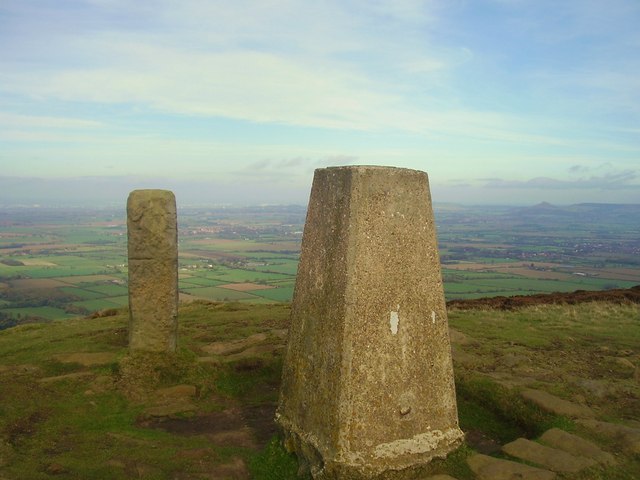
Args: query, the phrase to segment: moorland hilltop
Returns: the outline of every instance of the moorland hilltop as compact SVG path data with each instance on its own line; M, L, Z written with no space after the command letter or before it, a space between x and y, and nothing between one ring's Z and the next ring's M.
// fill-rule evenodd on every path
M297 479L297 461L283 450L273 418L276 406L289 316L289 304L257 305L198 301L180 304L179 348L175 355L141 354L127 355L127 310L112 310L83 318L17 326L0 332L0 479L274 479ZM517 478L600 479L636 479L640 474L640 288L584 294L527 297L448 305L460 422L467 442L445 460L433 461L418 478ZM574 458L591 460L575 463Z

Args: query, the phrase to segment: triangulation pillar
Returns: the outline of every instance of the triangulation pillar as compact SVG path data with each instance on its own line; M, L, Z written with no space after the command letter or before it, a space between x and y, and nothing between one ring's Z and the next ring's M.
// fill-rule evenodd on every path
M314 478L391 478L398 472L425 464L435 457L443 457L462 443L463 433L459 430L446 310L427 173L407 169L367 166L319 168L315 173L304 232L291 316L291 324L276 419L285 432L288 447L309 465Z
M127 205L129 294L129 345L130 351L161 352L172 352L176 350L178 299L178 264L176 203L174 194L167 190L135 190L129 194Z

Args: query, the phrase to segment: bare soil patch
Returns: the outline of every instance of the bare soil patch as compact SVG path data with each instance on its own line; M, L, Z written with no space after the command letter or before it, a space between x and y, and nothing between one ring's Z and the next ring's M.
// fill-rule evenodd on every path
M223 411L204 414L186 418L163 418L153 417L138 421L138 425L143 427L163 430L171 434L188 436L203 435L210 439L214 444L227 445L246 448L259 449L263 448L276 433L277 429L274 419L276 407L275 403L255 406L232 407Z

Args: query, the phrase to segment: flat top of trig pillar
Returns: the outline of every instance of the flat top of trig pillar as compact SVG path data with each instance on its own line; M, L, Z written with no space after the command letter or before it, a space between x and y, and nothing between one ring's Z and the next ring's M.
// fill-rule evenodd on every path
M171 190L163 189L138 189L131 191L130 194L141 195L168 195L172 196L174 195L172 191Z
M426 172L419 170L390 166L366 165L349 165L345 166L333 166L316 169L319 171L329 171L348 170L361 172L368 171L384 171L401 173L414 174L425 174Z

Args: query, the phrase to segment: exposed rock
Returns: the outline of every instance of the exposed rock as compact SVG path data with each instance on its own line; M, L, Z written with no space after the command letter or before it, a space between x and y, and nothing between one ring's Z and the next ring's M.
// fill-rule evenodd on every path
M565 451L551 448L523 438L520 438L503 446L502 450L509 455L540 465L557 472L568 473L574 473L589 467L595 465L595 461L591 459L583 457L571 455Z
M594 412L589 407L571 402L560 398L540 390L529 389L522 392L523 398L534 403L544 410L558 415L562 415L574 418L590 418L594 416Z
M481 454L477 454L467 459L468 465L477 477L477 480L552 480L556 478L556 473L548 470L542 469L511 461L499 459Z
M636 367L629 359L622 357L617 357L616 356L615 361L620 368L626 369L628 373L633 373L631 372L635 371Z
M581 388L592 397L594 397L600 400L605 398L609 394L611 387L607 381L603 380L584 378L570 378L571 382Z
M573 455L593 459L598 463L611 464L615 463L614 457L609 453L603 451L600 447L593 443L576 435L569 433L557 428L552 428L544 433L540 438L541 442L551 447L562 450Z
M640 428L634 428L623 425L611 423L590 419L577 420L582 425L592 430L594 433L603 435L616 440L625 451L635 454L640 454Z

